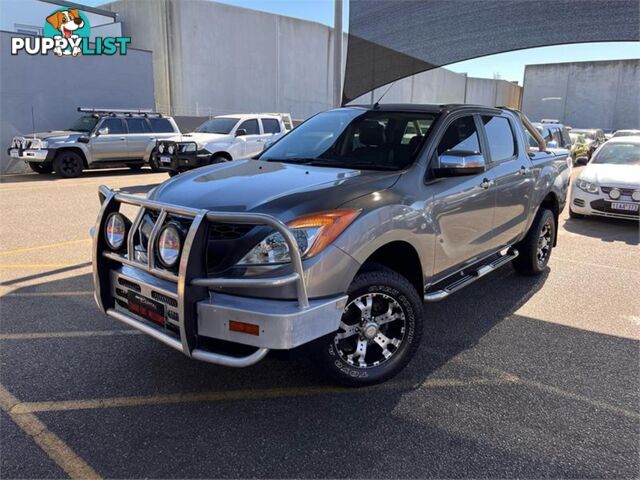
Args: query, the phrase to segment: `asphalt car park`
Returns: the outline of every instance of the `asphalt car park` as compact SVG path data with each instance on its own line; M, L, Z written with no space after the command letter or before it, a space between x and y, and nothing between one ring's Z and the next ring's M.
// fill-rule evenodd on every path
M142 194L168 177L164 174L123 171L90 171L77 180L34 174L5 176L0 187L2 218L0 225L0 378L1 434L0 477L5 478L106 477L110 478L385 477L551 477L610 478L637 477L640 466L640 380L638 369L640 331L638 223L603 219L569 219L566 207L561 216L558 242L547 272L538 278L520 276L507 266L443 302L426 306L425 333L420 350L406 369L386 384L360 389L339 388L321 376L308 356L291 361L270 358L250 368L236 370L195 362L100 313L94 304L91 277L91 244L87 233L98 211L97 187L102 183L130 194Z

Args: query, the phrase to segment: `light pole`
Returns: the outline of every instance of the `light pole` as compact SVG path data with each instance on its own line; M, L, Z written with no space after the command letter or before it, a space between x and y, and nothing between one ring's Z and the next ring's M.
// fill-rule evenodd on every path
M333 48L334 46L333 57L334 62L333 69L333 102L334 106L340 106L342 99L342 62L343 40L343 0L334 0L335 11L334 14L334 35Z

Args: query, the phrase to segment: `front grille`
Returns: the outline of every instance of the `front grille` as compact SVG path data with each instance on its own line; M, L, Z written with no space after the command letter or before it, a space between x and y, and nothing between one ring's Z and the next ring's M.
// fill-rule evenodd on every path
M118 278L118 283L123 286L137 292L141 292L141 288L140 285L123 278Z
M576 198L573 200L573 204L579 207L584 207L585 205L585 203L583 199Z
M615 188L616 188L620 191L622 196L629 196L629 197L633 194L634 190L635 189L627 188L620 188L616 187L602 186L601 189L603 193L608 194Z
M152 298L162 303L169 305L173 307L177 307L177 301L174 299L168 296L158 292L152 290L151 294Z
M124 298L127 298L128 294L128 292L120 288L117 288L116 286L115 292L116 290L116 294Z
M167 317L173 320L178 321L179 318L177 313L171 310L167 310Z
M120 300L121 299L116 298L116 303L121 307L125 309L128 309L128 302Z
M252 225L242 224L234 224L212 223L209 227L209 240L229 240L241 238L249 232L253 227Z

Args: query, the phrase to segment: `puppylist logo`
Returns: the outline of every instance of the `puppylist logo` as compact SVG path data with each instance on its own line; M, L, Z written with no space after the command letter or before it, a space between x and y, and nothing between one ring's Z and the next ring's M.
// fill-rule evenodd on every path
M127 46L131 41L131 37L95 37L93 45L89 43L91 27L88 19L85 14L77 9L59 8L46 17L43 31L44 37L11 37L11 54L16 55L22 51L30 55L46 55L52 52L56 55L61 56L96 55L112 55L119 54L124 56L127 52Z

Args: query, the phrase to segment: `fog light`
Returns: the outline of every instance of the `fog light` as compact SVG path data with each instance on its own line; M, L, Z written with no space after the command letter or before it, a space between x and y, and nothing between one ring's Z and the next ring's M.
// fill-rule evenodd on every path
M161 262L164 266L170 268L175 266L179 260L181 249L181 237L177 228L172 225L167 225L162 230L158 240L158 255Z
M127 232L127 222L124 216L117 212L113 212L108 217L105 226L105 239L109 248L113 250L118 250L123 246Z

